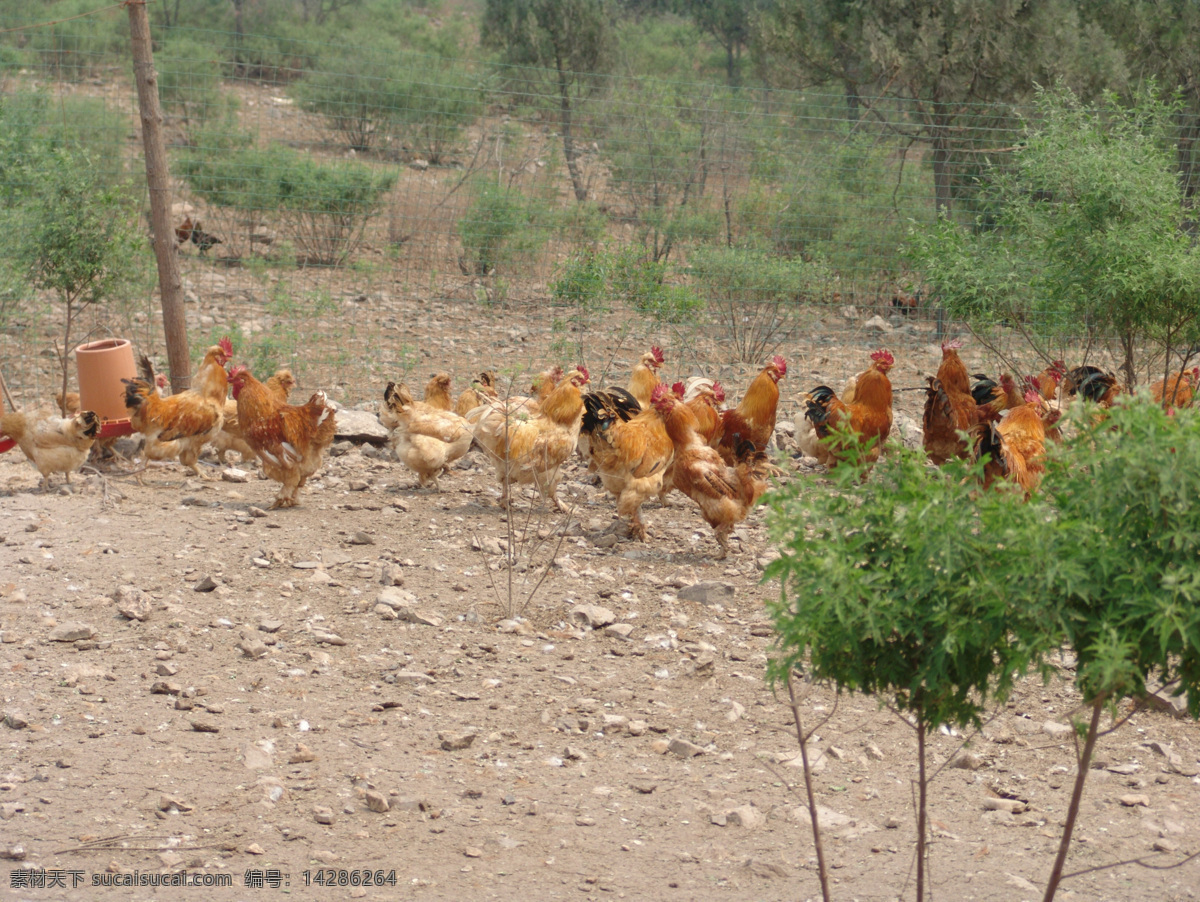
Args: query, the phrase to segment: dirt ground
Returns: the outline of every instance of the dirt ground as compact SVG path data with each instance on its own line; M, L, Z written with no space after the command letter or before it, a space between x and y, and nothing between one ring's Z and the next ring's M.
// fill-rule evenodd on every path
M772 635L763 602L778 590L760 580L770 549L761 507L739 531L739 552L718 563L710 530L685 497L644 509L653 540L645 546L615 537L613 503L575 461L563 478L572 516L551 515L525 498L510 527L497 505L494 476L477 455L442 480L442 493L416 491L412 475L372 445L339 445L297 509L264 513L277 487L252 473L246 483L188 478L178 466L152 467L139 483L118 471L76 477L70 491L37 492L37 474L17 451L0 456L0 736L0 849L3 899L365 899L615 898L800 900L820 897L790 711L763 681ZM1027 682L977 736L934 736L930 756L940 767L969 740L970 766L939 769L931 791L933 897L969 900L1033 900L1049 872L1075 767L1066 719L1077 703L1064 653L1062 682ZM913 899L915 736L906 723L871 700L808 686L801 707L809 722L830 716L818 733L817 790L837 900ZM1200 737L1194 724L1146 710L1100 742L1068 871L1146 856L1155 866L1175 862L1200 847ZM1122 865L1067 880L1061 899L1190 900L1200 889L1200 860L1170 871ZM876 335L793 359L779 419L795 420L797 391L859 370ZM897 387L920 386L939 356L925 333L901 330L891 337ZM429 320L411 339L454 373L456 389L482 364L505 364L459 352L440 358L447 324ZM180 871L229 882L225 888L105 887L92 882ZM61 871L66 888L15 888L23 867ZM513 329L509 353L537 359L544 336ZM921 394L898 393L901 433L909 435ZM555 562L519 622L511 616L552 554ZM511 605L502 548L510 541L518 562ZM611 359L613 373L633 363L633 343ZM750 374L730 371L731 398L739 398ZM995 798L1016 800L1015 813L985 807ZM367 871L395 884L355 886ZM786 478L816 480L820 473L800 466ZM314 885L331 868L337 886Z

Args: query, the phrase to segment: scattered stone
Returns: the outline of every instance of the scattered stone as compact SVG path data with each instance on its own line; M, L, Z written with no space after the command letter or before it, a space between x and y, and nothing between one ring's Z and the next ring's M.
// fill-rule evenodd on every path
M151 600L147 594L136 587L129 585L123 585L118 587L113 596L118 612L129 620L145 621L151 612L152 606Z
M194 810L194 806L191 805L178 798L165 794L161 794L158 804L158 810L169 813L173 811L184 813Z
M5 847L0 847L0 859L9 860L21 861L25 860L27 854L25 848L19 844Z
M263 620L258 625L258 630L270 634L276 633L283 627L283 622L278 620Z
M258 770L271 768L274 763L273 757L274 743L269 740L260 740L247 746L243 751L243 763L247 769Z
M727 604L733 601L736 593L735 587L731 584L712 581L702 581L680 589L677 597L682 601L696 602L707 605L722 604Z
M313 629L312 634L313 638L319 643L335 646L345 646L347 641L334 632Z
M327 825L332 825L334 822L334 813L332 809L326 806L314 806L313 813L314 819L318 824Z
M1073 733L1073 727L1067 724L1064 724L1053 721L1048 721L1042 724L1042 732L1053 737L1058 738L1066 737Z
M243 639L237 643L235 647L242 651L243 655L249 658L257 658L267 655L269 650L267 645L260 640L256 639Z
M96 635L95 631L90 625L80 622L65 622L52 629L49 635L50 641L65 642L72 642L90 639Z
M609 625L604 628L604 632L606 635L624 640L629 640L634 629L634 625L627 623L615 623Z
M477 859L482 857L483 853L480 849L473 847L466 847L463 852L464 856L470 858Z
M256 843L252 843L247 846L245 850L247 854L258 856L266 854L265 849Z
M205 721L194 720L190 722L191 729L195 732L208 733L220 733L220 728L218 725Z
M876 315L866 321L862 326L865 330L883 334L890 334L893 330L893 326L889 323L880 315Z
M728 824L732 826L739 826L749 829L755 829L759 827L766 821L762 812L752 805L743 805L725 812Z
M566 746L564 753L564 758L568 760L583 761L588 760L588 756L585 752L578 748L573 746Z
M336 412L336 440L343 440L358 444L368 443L377 446L383 446L391 435L380 422L377 415L369 411L362 411L343 408Z
M151 685L150 694L178 695L183 691L183 687L177 683L169 681L156 681Z
M631 784L631 788L636 792L640 794L651 794L655 792L658 785L657 783L641 782L636 782Z
M221 476L223 481L231 483L248 483L250 474L246 471L241 469L230 467L222 471Z
M364 531L357 531L350 537L349 542L352 545L360 546L375 545L374 538Z
M616 615L609 609L598 605L580 604L572 608L569 614L571 621L595 630L615 623Z
M950 766L953 768L963 769L973 771L979 770L983 764L982 759L976 754L964 751L955 756L952 760Z
M169 662L160 662L156 665L155 670L156 674L162 676L173 676L177 675L179 669L177 665Z
M1128 794L1120 796L1119 800L1120 804L1125 807L1150 807L1150 801L1148 796L1144 794Z
M636 737L644 735L648 731L649 727L647 722L641 719L630 721L627 728L629 735Z
M195 592L206 593L214 591L217 587L218 583L210 576L205 576L193 587Z
M1177 851L1178 847L1176 843L1170 841L1165 839L1158 839L1152 844L1152 849L1157 852L1171 853Z
M984 808L987 810L994 810L1003 811L1013 814L1018 814L1023 812L1026 808L1025 804L1018 800L993 797L988 797L984 799Z
M399 583L389 586L378 593L376 597L376 604L381 604L395 610L410 608L416 605L418 600L413 593L398 587Z
M438 737L442 750L449 751L454 751L463 750L469 748L477 737L477 733L472 731L471 732L457 733L439 732Z
M368 809L377 813L385 813L390 810L390 804L386 796L379 792L374 790L367 790L365 798Z
M444 622L444 618L435 612L426 609L410 608L402 608L395 611L400 621L439 628Z
M18 712L14 711L10 711L5 713L4 721L5 725L11 729L16 730L24 729L28 727L30 723Z
M903 825L903 821L899 816L891 815L884 822L884 827L887 829L898 829Z
M269 516L269 513L265 510L259 507L251 506L248 510L249 515L253 518L265 518Z
M577 826L586 827L594 826L596 824L596 820L592 817L584 815L580 815L575 818L575 823Z
M701 755L705 753L704 749L698 745L687 740L677 737L670 740L668 746L668 750L679 757L684 758L689 758Z
M288 764L294 764L309 763L315 760L317 756L304 744L297 744L295 752L288 758Z

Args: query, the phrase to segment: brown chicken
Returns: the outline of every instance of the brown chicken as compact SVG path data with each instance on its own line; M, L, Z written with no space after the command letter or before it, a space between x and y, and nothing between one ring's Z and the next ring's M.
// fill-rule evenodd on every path
M189 214L182 223L174 228L176 244L181 246L190 242L192 236L193 224Z
M257 458L253 450L243 437L241 425L237 415L237 401L231 398L227 398L224 405L224 420L221 431L213 442L218 459L224 466L228 451L236 451L245 463ZM268 391L281 403L288 403L291 392L296 384L295 377L289 369L284 368L276 371L264 384Z
M743 440L735 447L735 466L728 466L717 451L709 446L697 430L698 423L693 412L664 385L655 390L651 403L662 417L674 448L674 486L698 504L704 518L714 530L720 549L718 559L723 559L728 553L729 537L735 525L745 520L752 507L768 488L767 477L769 464L765 453L756 449L752 442Z
M389 382L384 392L384 403L379 415L381 423L392 432L393 447L399 459L416 474L421 487L431 486L439 491L438 478L452 463L461 458L470 450L472 439L470 424L455 412L438 408L426 402L415 401L406 386Z
M659 411L653 407L641 411L632 392L616 389L583 395L584 409L580 438L589 467L597 472L603 485L617 500L617 514L629 522L631 536L645 542L648 534L640 516L641 505L650 498L660 494L663 489L663 478L674 457L674 447Z
M1117 397L1122 393L1122 389L1116 377L1112 374L1092 365L1083 365L1068 371L1062 383L1062 389L1065 396L1072 398L1080 394L1087 400L1097 404L1102 408L1111 408Z
M1036 378L1040 387L1039 392L1046 401L1054 401L1057 396L1058 388L1066 376L1066 369L1064 361L1057 359L1051 362Z
M1031 390L1026 393L1024 404L1012 409L998 422L987 423L977 447L976 454L989 456L984 466L984 483L985 489L1001 478L1016 484L1023 490L1027 499L1037 489L1045 470L1044 462L1046 435L1045 417L1049 410L1040 393Z
M743 440L752 442L756 449L765 449L774 436L779 395L778 382L787 374L787 365L783 357L775 354L752 382L742 400L735 409L722 411L721 416L725 430L719 441L718 450L727 465L734 465L736 456L735 452L738 442Z
M632 371L628 389L637 400L643 411L649 406L653 391L660 383L657 372L666 360L661 348L654 346L642 356Z
M163 459L177 455L181 463L201 478L205 478L197 466L200 453L205 443L214 440L221 430L227 385L227 375L224 366L229 359L228 344L223 343L209 347L193 381L194 388L164 398L160 397L153 384L143 379L121 380L126 384L125 405L131 412L131 427L145 436L144 454L149 459Z
M464 389L457 400L455 410L461 416L466 417L469 412L482 404L486 398L497 398L496 377L494 371L482 371L468 388Z
M717 448L724 433L724 423L721 418L720 405L725 399L724 390L720 383L705 377L692 377L687 384L680 382L673 384L671 389L676 398L683 401L697 419L697 432L709 447ZM668 496L674 488L674 464L672 463L664 474L662 489L659 495L660 504L666 505Z
M923 416L923 446L930 460L939 466L950 459L965 457L969 445L958 433L971 433L978 421L977 406L971 392L970 380L965 366L957 353L961 343L956 340L942 344L943 359L935 377L928 377L927 395Z
M537 406L537 413L526 410L515 411L503 401L488 402L470 413L474 438L492 459L502 490L500 504L506 507L510 504L511 484L534 484L542 496L563 511L567 510L556 494L562 465L576 449L584 411L580 388L589 381L587 368L581 365L566 375L553 391Z
M451 387L451 376L445 372L434 374L424 388L423 403L442 411L453 411L454 403L450 395Z
M537 403L544 401L563 379L565 375L561 366L556 365L536 375L530 389L533 399Z
M322 464L324 453L332 443L336 433L336 413L322 391L315 392L304 406L280 403L244 366L236 366L228 378L238 405L238 416L244 438L259 458L267 477L281 484L281 490L271 505L272 509L297 505L299 491Z
M86 410L65 418L51 415L13 411L0 416L0 436L12 439L42 476L40 487L44 492L50 485L50 475L63 472L67 483L71 482L70 475L82 466L100 429L100 418L92 411Z
M990 422L998 419L1004 411L1013 409L1025 403L1023 396L1011 374L1005 373L999 377L999 384L983 374L974 374L972 378L976 380L972 386L971 393L977 409L977 422Z
M1200 381L1200 367L1195 367L1190 370L1173 375L1152 385L1150 391L1152 399L1158 404L1163 404L1165 399L1166 409L1179 408L1185 408L1191 406L1197 386Z
M854 403L847 404L840 400L829 386L820 385L806 395L805 420L812 425L810 429L798 431L798 441L803 451L831 469L845 458L850 449L842 442L829 443L825 441L835 428L849 428L859 445L865 448L864 461L871 464L877 461L890 431L892 420L892 388L887 374L894 364L893 354L882 348L871 354L872 366L857 379Z

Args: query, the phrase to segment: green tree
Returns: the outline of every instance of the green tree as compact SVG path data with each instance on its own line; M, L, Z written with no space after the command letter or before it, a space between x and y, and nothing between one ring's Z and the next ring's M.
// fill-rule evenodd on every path
M944 471L930 471L921 453L901 448L883 457L865 482L858 466L840 467L834 474L836 492L797 480L768 496L770 523L783 555L768 567L766 576L779 578L780 599L769 607L778 633L778 649L768 668L772 681L788 682L796 670L841 691L870 693L904 713L916 734L918 751L917 810L917 900L924 899L926 859L927 734L943 725L978 726L989 706L1007 696L1016 678L1041 662L1056 640L1033 588L1022 590L1041 569L1046 552L1029 538L1044 528L1044 511L1008 491L976 492L983 465L956 462ZM815 836L818 813L810 795Z
M580 101L598 91L597 74L603 72L609 60L612 38L611 12L607 0L487 0L481 29L483 45L501 51L504 61L513 65L537 67L544 70L549 84L557 99L559 122L565 160L576 200L581 203L587 199L587 189L578 161L579 156L575 136L575 108Z
M1014 124L1010 106L1027 100L1036 84L1062 79L1088 97L1120 80L1124 73L1121 56L1103 30L1080 21L1077 0L1030 3L1015 0L902 0L780 0L776 11L759 19L757 37L765 51L802 85L840 83L853 101L908 141L928 144L937 208L951 210L957 196L970 192L981 156L977 146L1001 147Z
M933 228L915 233L914 258L930 287L952 315L983 325L1004 324L1018 328L1044 358L1048 339L1085 330L1098 337L1116 336L1126 387L1134 388L1141 368L1149 369L1150 356L1139 360L1147 341L1161 347L1164 378L1174 365L1173 355L1200 340L1200 254L1185 228L1185 212L1179 203L1170 126L1177 104L1162 101L1151 89L1132 107L1101 112L1085 109L1068 90L1042 92L1038 102L1038 117L1015 152L1011 171L993 169L986 181L991 200L988 218L969 231L943 218Z
M727 83L732 86L741 84L742 53L751 38L751 19L757 12L768 7L773 0L679 0L679 10L689 16L700 30L713 38L725 53Z

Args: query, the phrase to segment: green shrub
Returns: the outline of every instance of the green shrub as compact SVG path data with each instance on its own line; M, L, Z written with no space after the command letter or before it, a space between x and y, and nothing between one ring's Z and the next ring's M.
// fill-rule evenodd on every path
M397 74L397 91L403 98L403 105L397 112L395 120L401 139L432 164L441 163L461 135L463 128L478 118L483 109L483 93L461 70L426 59L424 72L413 65Z
M391 120L397 119L407 102L406 87L393 78L394 70L388 60L372 52L348 52L322 59L320 70L308 73L292 90L303 108L323 116L331 128L340 133L350 148L360 152L366 151L389 131Z
M822 287L830 278L824 264L774 256L755 249L708 247L695 249L691 254L689 270L699 293L722 326L720 336L744 362L758 362L781 342L794 327L802 307L813 297L822 292Z
M490 275L530 256L543 245L546 239L546 226L551 219L545 203L538 198L524 195L519 189L496 185L493 178L486 177L475 181L473 201L456 225L463 248L462 267L476 275Z
M155 56L155 63L158 73L159 97L164 113L182 120L189 127L202 126L211 118L219 114L222 102L221 85L221 58L219 49L187 37L180 37L169 41Z
M25 52L33 55L55 78L66 81L76 81L98 74L112 62L113 55L128 55L129 41L128 16L84 15L80 18L71 18L94 11L95 6L87 0L64 0L54 5L53 16L57 24L29 30ZM30 7L23 9L26 17Z

